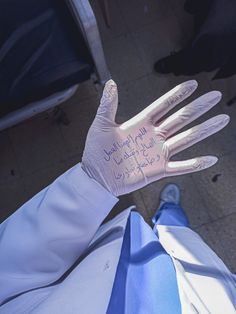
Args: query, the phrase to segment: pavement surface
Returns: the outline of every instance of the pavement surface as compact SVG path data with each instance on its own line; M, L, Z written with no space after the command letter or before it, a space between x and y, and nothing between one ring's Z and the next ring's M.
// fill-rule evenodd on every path
M229 126L219 133L200 143L178 156L179 159L211 154L219 156L219 162L213 167L205 171L193 174L161 180L127 196L121 197L119 203L110 214L109 219L123 209L132 204L136 204L138 210L149 224L159 202L158 197L160 191L167 182L175 182L180 186L182 198L182 204L190 220L192 228L197 231L224 261L231 271L236 272L236 197L235 193L236 179L236 105L227 106L227 101L236 95L236 77L216 81L212 81L213 73L202 73L193 77L166 75L158 75L153 72L153 65L156 60L167 55L172 51L180 49L191 37L193 20L183 9L184 0L131 0L127 1L117 0L108 1L110 14L111 27L107 29L96 0L91 1L97 18L100 30L107 62L113 78L117 82L119 91L119 107L117 117L117 122L122 122L130 118L177 84L186 80L195 79L199 82L199 88L190 99L214 89L222 91L223 97L222 102L196 122L202 121L216 114L223 113L230 114L231 120ZM0 133L0 217L1 221L5 219L21 205L70 167L80 162L88 129L93 120L99 101L99 95L91 80L80 85L78 90L72 98L61 106L70 121L68 125L58 122L51 112L46 112Z

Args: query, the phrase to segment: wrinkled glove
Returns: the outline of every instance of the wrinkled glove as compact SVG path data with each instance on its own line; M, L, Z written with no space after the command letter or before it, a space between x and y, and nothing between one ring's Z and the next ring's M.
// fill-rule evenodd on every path
M131 119L120 125L116 124L115 119L118 103L117 85L111 80L106 83L100 105L95 118L87 136L85 148L82 160L82 167L87 174L98 182L114 195L117 196L129 193L143 187L152 182L160 179L164 177L172 176L194 172L207 168L215 164L218 159L214 156L204 156L182 161L170 161L170 158L177 153L213 134L226 126L229 121L229 116L222 114L216 116L175 136L176 132L206 112L219 102L221 98L221 93L217 91L213 91L203 95L179 110L170 116L162 120L162 117L170 110L192 94L197 87L197 82L193 80L182 83L157 100Z

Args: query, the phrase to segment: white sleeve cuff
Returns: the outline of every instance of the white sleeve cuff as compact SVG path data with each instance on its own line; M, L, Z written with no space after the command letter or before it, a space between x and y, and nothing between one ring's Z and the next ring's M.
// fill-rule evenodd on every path
M100 211L105 215L107 215L119 200L119 199L107 190L95 180L91 178L86 174L82 168L80 163L79 163L67 171L64 175L65 179L73 186L80 196L86 199L89 204L94 208Z

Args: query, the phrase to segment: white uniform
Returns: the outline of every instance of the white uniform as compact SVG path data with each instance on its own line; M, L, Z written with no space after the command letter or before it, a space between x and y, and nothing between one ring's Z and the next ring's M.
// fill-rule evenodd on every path
M79 164L64 174L26 203L4 222L0 226L0 302L4 305L0 306L0 314L23 313L103 314L107 311L122 247L123 238L129 215L136 215L142 225L154 235L139 214L131 212L131 208L126 210L109 222L101 226L102 222L116 203L118 199L85 174ZM158 226L158 233L161 244L172 258L175 267L182 313L223 313L228 314L235 313L236 295L236 286L233 276L221 260L203 241L196 233L186 227Z

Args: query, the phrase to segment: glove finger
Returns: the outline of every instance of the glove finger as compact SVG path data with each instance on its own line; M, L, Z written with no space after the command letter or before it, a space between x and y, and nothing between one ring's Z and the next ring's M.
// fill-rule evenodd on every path
M137 115L141 115L143 117L148 117L152 122L154 124L169 111L173 108L178 104L191 95L196 89L198 85L198 83L194 80L190 80L179 85L174 88L155 101L141 112Z
M222 94L217 91L213 91L203 95L192 102L186 106L182 108L166 119L156 128L161 131L161 132L167 138L174 134L185 126L193 121L205 113L217 104L221 100Z
M222 114L220 114L194 127L172 137L166 141L166 145L169 152L170 157L187 148L202 140L224 128L228 123L230 119L228 115Z
M202 157L198 157L191 159L188 160L168 162L166 168L166 176L172 176L186 174L203 170L208 168L214 165L218 160L218 158L214 156L204 156Z
M112 80L109 80L105 85L99 107L98 108L96 118L98 118L98 119L102 117L107 119L111 121L115 121L116 111L117 113L118 101L118 94L117 87L116 83Z

